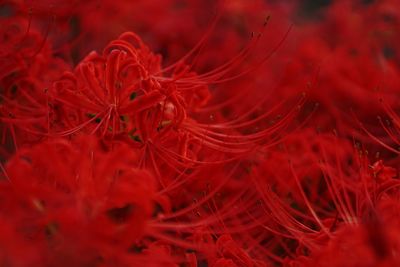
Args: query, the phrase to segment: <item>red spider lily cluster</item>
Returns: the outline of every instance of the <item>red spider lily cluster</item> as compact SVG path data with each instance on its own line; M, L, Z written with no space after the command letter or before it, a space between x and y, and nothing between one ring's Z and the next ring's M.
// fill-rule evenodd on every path
M397 0L279 1L243 0L221 1L136 0L71 1L55 0L4 0L0 5L0 266L186 266L190 267L335 266L400 266L400 182L398 174L400 149L400 5Z

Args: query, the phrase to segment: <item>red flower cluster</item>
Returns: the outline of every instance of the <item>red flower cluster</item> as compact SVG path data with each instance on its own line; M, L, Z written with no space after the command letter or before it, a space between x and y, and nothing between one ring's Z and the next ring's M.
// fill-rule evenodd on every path
M31 1L7 0L0 3L0 266L131 266L250 267L275 266L400 266L400 181L398 177L400 133L400 51L397 47L400 40L400 7L396 0L370 1L249 1L241 0L225 1L129 0L73 1L49 0Z

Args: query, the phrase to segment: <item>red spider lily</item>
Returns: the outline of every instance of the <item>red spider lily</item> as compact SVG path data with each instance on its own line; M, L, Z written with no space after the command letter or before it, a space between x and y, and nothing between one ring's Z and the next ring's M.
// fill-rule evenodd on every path
M399 266L399 191L398 168L399 122L397 94L399 83L398 41L399 15L396 1L337 1L324 5L316 1L194 1L157 0L64 2L59 0L0 2L0 126L2 145L0 152L0 266L214 266L218 267L299 266ZM267 12L272 19L261 23ZM288 26L289 19L294 19L294 27Z
M26 239L30 235L31 242L39 245L41 250L40 255L43 261L58 265L80 264L92 262L134 261L137 256L127 254L128 247L146 232L146 221L151 215L153 208L152 200L154 191L153 178L146 171L133 169L126 164L136 160L135 155L126 147L115 148L111 151L105 150L94 139L82 138L74 145L62 140L45 143L29 149L21 149L7 164L6 171L10 180L2 182L2 194L4 201L1 205L1 217L7 222L13 223L17 227L16 235ZM15 251L16 255L8 255L4 258L17 259L20 252ZM65 257L70 257L70 262L63 262ZM118 160L120 153L124 153L124 158Z
M13 143L15 148L25 143L36 142L42 138L44 133L50 131L50 119L51 115L49 110L50 100L47 92L54 78L60 75L61 71L68 69L68 65L62 60L53 56L46 34L45 37L39 30L35 28L31 19L28 20L17 17L6 17L1 19L2 22L1 35L3 39L1 44L2 52L0 56L0 86L2 90L1 96L0 119L2 123L1 132L2 144Z
M133 119L137 113L142 113L163 101L166 97L160 91L161 87L156 80L149 77L151 73L158 71L160 59L151 53L135 35L127 33L118 40L110 44L104 51L102 57L92 52L75 70L76 76L71 73L66 73L60 82L55 84L55 98L67 107L60 111L63 120L69 126L76 124L72 119L88 121L81 126L64 133L67 134L73 133L91 122L98 120L92 132L100 131L103 136L109 131L114 135L135 130L132 126L128 127L123 120ZM156 123L155 127L160 127L162 118L155 118ZM138 48L129 43L129 39L138 43ZM141 128L142 139L146 135L145 129ZM75 110L81 111L76 115L70 114Z
M244 231L242 223L246 214L245 207L252 207L254 199L240 200L251 193L249 189L229 189L229 184L236 167L227 175L224 170L216 169L215 180L208 185L206 191L193 203L190 191L191 186L199 191L202 186L186 180L186 184L180 184L179 193L172 190L172 185L156 193L154 179L148 172L130 167L137 161L137 155L125 145L120 145L109 148L96 139L80 137L72 143L65 140L56 140L43 143L28 149L22 149L7 163L5 171L8 179L2 182L1 195L5 198L0 207L0 215L7 222L13 223L20 231L15 231L16 239L29 237L33 243L38 244L39 261L57 265L101 262L105 264L143 263L154 264L174 263L184 260L181 249L195 249L204 254L206 258L213 245L200 240L194 242L194 236L199 233L203 235L228 233L239 233ZM230 258L241 266L253 261L243 251L241 256L234 256L241 250L231 241L220 240L214 249L219 257ZM159 240L160 246L164 246L170 250L152 260L148 257L158 246L153 239ZM234 205L245 205L233 211L223 207L223 203ZM157 201L161 208L154 219L150 218ZM19 258L16 250L10 259ZM139 252L135 252L135 247L142 247ZM174 202L168 204L168 199L175 199ZM63 262L63 257L68 257L69 261ZM224 192L224 196L219 196L218 192ZM132 246L133 252L126 252ZM74 245L78 239L80 245ZM13 246L4 246L8 250ZM238 190L239 196L234 196ZM260 262L255 266L262 266ZM217 180L223 177L223 181Z
M381 160L369 166L363 150L356 151L359 155L352 156L351 150L345 143L340 145L348 156L344 156L337 148L340 139L336 137L331 141L320 135L315 144L305 144L312 148L311 157L302 159L306 164L294 158L289 162L287 171L273 179L273 184L264 189L258 180L254 180L261 194L265 208L271 221L265 223L265 228L280 237L280 242L276 244L286 250L292 260L286 259L282 263L292 266L291 264L302 266L325 265L330 266L358 266L359 257L365 257L365 262L374 262L373 265L381 264L383 266L397 264L398 260L397 256L391 252L391 247L396 247L396 238L391 241L387 248L383 248L385 256L374 255L381 252L377 251L373 242L385 242L386 234L384 229L393 223L382 219L391 215L378 208L381 204L396 198L399 184L397 178L397 170L384 166ZM363 246L360 250L344 252L341 244L354 242ZM288 150L284 152L287 156L305 149L288 141ZM280 185L279 179L286 176L293 176L292 183L286 183L287 187ZM326 256L334 251L343 254L335 254L335 258ZM262 176L258 170L255 177L259 180ZM371 216L374 221L370 222L366 216ZM383 231L378 233L371 232L379 225L376 231ZM332 243L336 247L329 250ZM369 238L375 240L370 243Z
M375 127L376 123L370 120L383 110L378 100L377 91L389 103L395 105L396 93L398 86L396 52L395 46L398 35L394 33L398 27L395 9L390 9L391 1L374 2L368 5L360 3L362 1L335 1L329 8L325 8L318 23L302 20L298 26L300 33L298 37L297 52L288 54L291 61L287 68L287 72L282 80L281 91L287 92L286 96L291 95L295 88L301 84L311 83L312 85L308 91L310 99L320 103L321 112L314 117L315 125L324 129L337 129L355 136L366 144L372 140L363 134L358 133L358 125L353 117L344 115L353 110L364 123L369 125L371 131L380 131ZM394 20L384 20L386 15Z
M185 60L200 47L201 43L180 61L164 69L160 68L160 57L152 54L137 36L132 33L124 33L119 39L112 42L104 50L102 56L92 53L77 66L74 73L66 73L62 79L55 84L53 96L60 103L57 111L65 128L70 126L69 130L57 133L63 135L69 135L83 129L90 133L98 133L104 137L130 137L139 143L156 145L164 140L174 130L173 137L178 143L178 151L172 153L186 160L197 162L187 158L189 144L200 144L213 150L233 154L244 154L254 149L258 143L269 138L275 142L278 133L297 112L297 107L292 110L272 127L249 134L243 135L231 130L252 126L266 118L269 114L262 114L251 120L246 121L250 112L246 113L231 121L210 124L198 123L188 116L194 117L197 108L205 105L209 97L207 85L225 82L244 76L254 68L269 58L269 54L248 69L238 74L229 75L239 63L246 59L251 49L257 42L258 38L231 60L212 71L198 75L191 71L189 66L184 64ZM171 78L164 77L163 73L173 70ZM304 99L300 99L296 107L303 104ZM159 149L167 151L164 147Z

